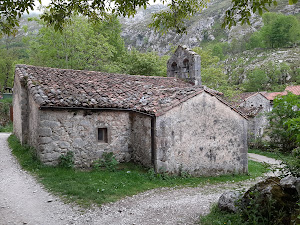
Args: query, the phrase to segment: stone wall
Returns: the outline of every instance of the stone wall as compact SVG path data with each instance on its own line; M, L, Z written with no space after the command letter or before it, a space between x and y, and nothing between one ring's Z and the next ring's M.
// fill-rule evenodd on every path
M152 167L152 161L151 163L152 158L151 153L151 117L144 115L136 113L131 113L131 137L130 146L132 157L133 160L142 164L143 166L148 167Z
M167 66L167 76L170 77L182 78L196 85L201 85L201 63L200 56L194 52L185 47L179 46L175 52L168 61Z
M130 160L129 143L131 130L129 114L128 112L111 111L94 112L90 111L70 111L62 110L58 111L42 110L40 114L39 137L40 135L39 142L38 151L40 159L46 164L54 165L57 164L59 156L66 153L68 151L73 151L75 158L75 165L82 167L90 167L92 162L102 156L103 152L113 152L116 157L119 161L126 161ZM98 141L98 128L107 128L108 138L107 143Z
M39 135L38 131L39 127L39 114L40 112L39 107L30 94L29 96L28 94L28 105L27 109L28 121L28 127L26 133L27 131L27 138L26 142L30 145L37 149L38 145L38 141Z
M184 171L196 176L207 175L214 175L230 173L246 173L248 169L247 152L247 120L211 95L204 92L203 93L187 101L156 119L156 167L158 171L163 170L177 174Z
M258 93L257 94L250 97L243 102L240 106L247 108L255 107L256 108L262 107L264 111L269 111L271 109L271 105L269 100L265 98L262 94Z
M268 124L268 120L266 115L265 114L271 110L271 105L270 101L263 96L259 93L255 95L250 97L243 102L240 106L247 108L251 108L253 107L257 108L261 108L260 112L256 116L249 119L248 122L248 140L252 140L258 137L262 137L264 131Z

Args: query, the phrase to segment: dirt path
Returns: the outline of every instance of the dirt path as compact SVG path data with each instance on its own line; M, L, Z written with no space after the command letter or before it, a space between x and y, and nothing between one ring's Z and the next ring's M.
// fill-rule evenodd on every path
M194 188L183 188L179 189L171 188L164 188L152 190L130 197L125 198L115 203L107 204L101 207L97 207L84 211L78 207L73 207L60 201L60 199L50 194L41 187L32 176L22 170L8 148L6 140L9 134L0 133L0 225L24 224L33 225L65 225L69 224L88 225L131 225L135 224L139 225L178 224L196 224L200 215L207 214L212 203L215 203L223 192L227 189L242 189L247 188L257 181L252 180L236 183L231 182ZM268 160L263 157L255 155L256 160Z

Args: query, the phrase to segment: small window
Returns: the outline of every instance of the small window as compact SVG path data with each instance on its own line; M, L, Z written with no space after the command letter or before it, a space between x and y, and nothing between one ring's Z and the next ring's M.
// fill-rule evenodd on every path
M107 128L98 128L98 141L107 143L108 141L107 132Z

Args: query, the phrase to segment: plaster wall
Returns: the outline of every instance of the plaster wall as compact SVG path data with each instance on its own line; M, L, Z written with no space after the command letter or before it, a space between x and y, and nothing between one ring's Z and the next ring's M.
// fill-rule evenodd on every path
M132 113L130 114L131 122L131 137L130 146L132 158L135 162L141 163L143 166L148 167L152 167L151 144L151 117L144 115L136 113Z
M113 152L116 157L119 161L126 161L130 160L129 144L131 129L129 114L128 112L110 111L93 112L85 111L69 111L63 110L59 111L43 110L40 112L39 135L39 142L38 151L41 161L46 164L53 165L57 164L60 155L70 151L74 152L75 161L75 165L79 167L90 167L93 161L100 158L104 152ZM108 138L108 143L98 141L98 128L107 128Z
M22 144L26 144L27 138L27 134L28 120L27 115L28 109L27 111L28 102L28 98L27 91L20 81L19 76L16 75L14 80L14 84L13 91L14 89L13 96L13 111L14 115L13 128L13 132L20 141Z
M246 173L248 169L247 152L247 120L240 115L211 95L204 92L203 93L185 102L179 106L174 108L156 119L156 167L158 171L163 170L172 173L178 174L184 171L193 175L199 176L206 175L216 175L230 173Z

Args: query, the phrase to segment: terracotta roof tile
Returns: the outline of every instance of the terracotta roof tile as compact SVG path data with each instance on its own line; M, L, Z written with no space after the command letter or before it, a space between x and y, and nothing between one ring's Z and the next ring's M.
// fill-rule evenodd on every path
M29 89L35 100L40 107L97 108L108 108L125 109L135 111L143 112L154 115L160 115L181 103L204 91L219 98L220 92L201 86L194 86L177 78L169 77L157 77L117 74L111 74L102 72L73 70L31 66L27 65L16 65L16 74L20 79ZM244 115L228 103L228 105L243 116Z
M254 117L260 113L263 109L263 107L238 107L239 110L249 117Z
M285 90L285 91L289 91L296 95L300 95L300 85L295 85L297 86L287 86Z
M268 93L266 92L262 94L267 98L267 99L272 101L279 95L283 96L288 94L288 92L290 92L296 95L300 95L300 85L295 85L297 86L287 86L283 92L274 92Z
M284 92L273 92L269 93L267 92L263 94L267 99L271 101L275 99L276 96L281 95L285 95L288 93Z
M245 93L241 93L235 96L231 99L228 101L235 106L239 106L242 103L247 99L250 97L254 96L255 95L259 93L257 92L243 92Z

